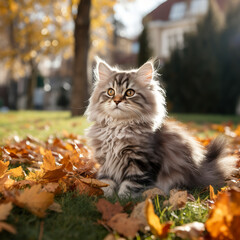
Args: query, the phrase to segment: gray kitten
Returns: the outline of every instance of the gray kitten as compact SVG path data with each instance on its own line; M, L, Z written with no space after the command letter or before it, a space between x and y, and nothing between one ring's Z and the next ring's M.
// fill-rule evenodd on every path
M86 112L87 118L95 123L88 129L87 135L90 141L89 144L93 149L95 157L101 165L98 174L98 179L109 184L108 188L103 188L105 195L110 196L117 192L120 197L130 193L133 197L139 194L144 190L148 188L157 187L168 193L171 188L182 187L190 188L194 187L220 184L224 184L224 178L230 176L234 169L236 164L236 158L227 155L225 145L225 141L221 138L216 139L205 149L184 129L175 123L170 121L166 121L165 95L163 90L159 85L156 71L153 66L152 62L147 62L137 70L123 71L116 68L112 68L99 58L95 69L96 83Z

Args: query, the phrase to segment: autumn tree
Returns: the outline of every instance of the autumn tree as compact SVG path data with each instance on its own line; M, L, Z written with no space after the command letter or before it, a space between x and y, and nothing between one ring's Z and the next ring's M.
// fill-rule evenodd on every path
M112 23L110 18L113 14L113 7L117 1L97 0L81 0L80 2L76 1L76 5L71 6L77 8L77 14L73 16L75 26L74 33L74 62L71 103L71 110L72 116L82 115L85 111L86 107L88 103L89 93L89 85L88 74L87 70L89 61L88 58L93 59L94 55L97 54L106 52L110 48L107 44L113 32ZM90 53L89 52L89 48L92 46Z
M7 39L9 40L4 49L1 49L0 54L1 59L6 63L10 70L10 79L17 79L24 76L28 76L27 103L27 108L32 108L33 91L36 85L36 81L38 72L38 64L42 61L45 56L51 57L56 55L61 51L68 48L72 42L71 29L64 27L63 23L71 17L67 15L67 6L64 0L60 1L55 0L50 2L46 0L39 0L38 2L31 0L11 0L7 1L1 1L0 6L1 24L0 28L1 32L5 32Z

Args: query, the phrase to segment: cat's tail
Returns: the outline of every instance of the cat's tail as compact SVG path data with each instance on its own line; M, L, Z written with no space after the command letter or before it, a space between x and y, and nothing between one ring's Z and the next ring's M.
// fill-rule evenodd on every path
M208 145L207 150L204 161L202 163L200 169L200 184L205 186L210 185L223 185L225 179L231 177L232 174L237 171L236 164L237 166L237 161L238 159L234 156L229 155L229 150L228 152L226 140L225 138L220 136L215 139Z

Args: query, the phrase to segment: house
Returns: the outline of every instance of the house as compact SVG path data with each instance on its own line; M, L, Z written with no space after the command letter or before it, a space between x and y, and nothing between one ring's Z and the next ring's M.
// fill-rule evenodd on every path
M204 16L207 12L210 5L210 1L221 11L218 12L222 13L226 12L230 0L168 0L161 4L155 9L144 17L143 22L144 25L147 26L148 32L149 43L153 53L154 57L158 57L162 62L170 57L171 52L174 48L178 47L182 48L184 41L184 34L188 32L194 31L196 29L196 25L200 18Z

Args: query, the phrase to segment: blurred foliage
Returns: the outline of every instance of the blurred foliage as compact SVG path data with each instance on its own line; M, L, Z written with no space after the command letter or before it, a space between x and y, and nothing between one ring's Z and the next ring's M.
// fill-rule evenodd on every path
M29 70L29 65L37 65L46 56L53 58L60 53L65 59L73 56L73 44L74 38L73 33L74 23L73 21L76 17L79 0L52 0L54 1L42 0L37 1L31 0L9 0L7 1L0 1L0 33L2 37L0 52L0 59L4 60L8 68L12 70L13 78L18 78L26 75ZM94 47L91 57L97 52L106 50L106 46L107 36L111 37L113 30L112 24L109 18L113 15L113 10L116 0L111 1L103 0L92 0L91 17L91 41Z
M170 60L166 63L163 69L163 77L167 86L168 99L171 111L180 112L218 113L230 114L235 113L237 101L239 95L240 83L239 79L240 75L240 68L237 66L240 59L240 30L239 26L240 18L240 4L230 9L226 17L225 23L223 26L223 17L212 5L203 20L197 25L197 29L195 33L187 34L184 41L184 47L181 49L176 49L172 52Z

